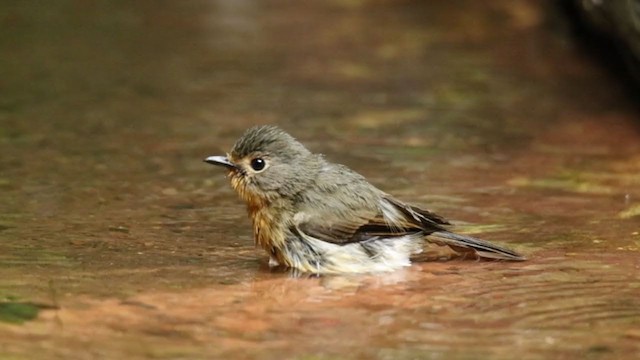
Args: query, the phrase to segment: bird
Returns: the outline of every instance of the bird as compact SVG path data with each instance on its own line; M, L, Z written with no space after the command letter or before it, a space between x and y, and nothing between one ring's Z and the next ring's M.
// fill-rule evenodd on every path
M423 251L428 244L447 246L458 255L483 259L522 261L525 257L510 249L476 238L448 231L451 222L433 212L404 202L370 184L363 176L343 165L330 162L322 155L313 153L297 140L279 127L272 125L259 125L247 129L226 155L210 156L203 159L206 163L227 168L231 186L245 203L252 223L255 243L269 254L269 265L289 268L313 274L371 273L394 271L410 265L412 260Z

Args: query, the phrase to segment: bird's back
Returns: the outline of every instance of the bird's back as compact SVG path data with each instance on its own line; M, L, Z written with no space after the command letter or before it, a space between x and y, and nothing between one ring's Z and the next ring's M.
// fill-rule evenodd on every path
M334 216L341 217L355 215L361 212L375 212L379 209L377 205L384 193L369 183L363 176L343 165L331 163L325 161L318 173L313 186L308 188L300 194L294 206L297 210L313 214L317 216Z

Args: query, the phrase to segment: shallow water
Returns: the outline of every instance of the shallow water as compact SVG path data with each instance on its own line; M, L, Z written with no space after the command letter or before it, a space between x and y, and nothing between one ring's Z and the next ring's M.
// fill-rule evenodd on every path
M344 0L313 2L241 0L237 1L123 2L18 2L0 4L0 195L0 358L380 358L633 358L640 355L640 118L625 90L576 45L567 25L548 3L531 1L372 1ZM429 207L459 224L459 230L511 246L530 258L523 263L454 261L420 263L396 273L361 276L299 277L267 269L265 253L255 249L244 207L232 192L223 173L201 162L205 156L224 153L248 125L277 123L328 159L346 164L397 197Z

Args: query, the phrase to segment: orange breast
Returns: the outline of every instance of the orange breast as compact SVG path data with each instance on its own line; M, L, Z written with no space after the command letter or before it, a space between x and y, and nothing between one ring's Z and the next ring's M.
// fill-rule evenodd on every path
M272 256L273 256L282 264L288 264L282 255L282 249L285 243L283 225L274 210L267 207L256 207L248 205L248 210L253 223L255 243L268 252Z
M282 264L289 264L284 258L281 251L285 243L284 226L280 215L276 209L270 206L269 202L264 198L255 194L247 189L246 180L242 177L231 174L231 184L234 189L246 203L248 212L253 224L254 237L255 243L265 250Z

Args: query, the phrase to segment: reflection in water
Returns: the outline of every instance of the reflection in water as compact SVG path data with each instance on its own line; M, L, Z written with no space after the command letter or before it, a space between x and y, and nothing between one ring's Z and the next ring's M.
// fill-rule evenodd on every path
M639 211L640 151L638 116L618 85L576 51L562 21L539 3L522 0L485 3L474 1L348 1L312 2L197 0L165 3L151 1L111 2L1 3L0 69L4 69L0 87L0 303L54 305L20 326L0 321L0 357L65 358L91 350L91 357L240 358L334 358L342 356L369 358L503 358L620 357L640 355ZM449 260L424 262L394 273L362 276L301 277L269 271L263 252L254 249L249 220L224 178L200 162L205 155L227 149L243 130L257 123L276 123L331 160L348 165L391 194L431 208L463 225L459 229L522 249L530 259L522 264Z

